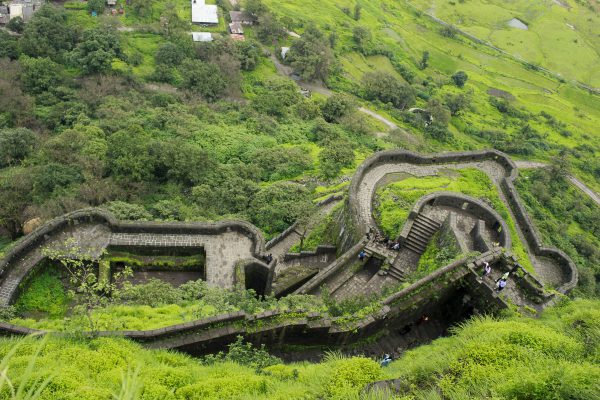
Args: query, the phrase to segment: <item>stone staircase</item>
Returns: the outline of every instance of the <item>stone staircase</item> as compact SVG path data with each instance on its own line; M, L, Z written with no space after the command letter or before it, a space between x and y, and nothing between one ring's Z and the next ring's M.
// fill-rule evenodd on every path
M367 257L373 257L378 258L382 260L390 266L387 271L390 276L396 279L401 281L405 280L403 271L399 269L394 267L395 261L399 254L399 252L388 248L383 245L377 243L373 241L371 241L365 246L364 250Z
M439 230L441 226L441 223L421 213L419 213L413 223L409 234L403 244L403 246L420 255L424 252L433 234Z

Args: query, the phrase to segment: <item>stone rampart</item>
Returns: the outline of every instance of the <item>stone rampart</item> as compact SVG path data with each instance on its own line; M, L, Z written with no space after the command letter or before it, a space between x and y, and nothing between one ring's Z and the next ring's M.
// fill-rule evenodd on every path
M350 343L373 334L387 326L400 323L414 321L421 307L432 302L432 296L439 297L440 293L451 288L471 271L467 268L468 258L463 258L441 269L383 300L378 311L360 320L349 320L344 317L331 317L327 314L297 310L274 310L252 315L240 311L156 329L139 331L101 331L93 334L102 337L125 337L138 342L149 348L162 348L179 349L191 352L214 351L216 346L233 342L238 334L252 341L269 345L288 343L311 345L338 345ZM45 332L0 322L0 334L21 336ZM492 262L501 258L503 253L499 248L479 256L474 262L484 258ZM498 306L503 308L503 302L499 300Z
M485 150L424 155L402 150L390 150L377 153L364 161L355 174L350 186L348 198L349 207L356 231L354 240L359 240L369 229L368 222L360 220L360 200L358 196L360 186L362 181L369 171L380 165L388 163L408 163L420 165L452 163L462 163L488 161L492 161L498 164L504 171L504 176L500 181L500 188L503 192L515 217L516 221L535 255L550 258L556 261L562 271L564 283L557 288L558 292L565 293L576 287L578 276L577 268L570 258L563 252L557 249L553 249L542 246L542 241L527 213L523 204L513 184L518 174L517 165L505 154L496 150Z
M458 193L443 191L439 191L424 196L415 203L400 234L399 241L403 242L407 239L415 219L426 205L439 206L446 206L465 211L482 220L491 228L496 230L499 235L499 245L510 250L512 243L507 225L504 220L494 209L484 202L478 199Z

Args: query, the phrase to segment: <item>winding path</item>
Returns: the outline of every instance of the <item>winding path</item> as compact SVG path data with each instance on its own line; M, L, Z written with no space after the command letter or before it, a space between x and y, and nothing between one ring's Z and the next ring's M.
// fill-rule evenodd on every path
M596 204L600 206L600 195L589 187L579 179L569 174L568 178L570 182L581 190L585 194L593 200ZM548 167L548 164L540 162L528 161L514 161L518 168L526 169L535 168L543 168Z

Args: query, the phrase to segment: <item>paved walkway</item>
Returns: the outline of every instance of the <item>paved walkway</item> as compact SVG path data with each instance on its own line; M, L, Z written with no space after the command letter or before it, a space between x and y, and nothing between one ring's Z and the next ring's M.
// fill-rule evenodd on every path
M235 267L238 262L253 258L252 250L253 244L251 239L237 232L232 231L217 235L170 234L122 233L111 234L110 245L158 248L163 247L194 247L203 248L206 254L206 281L209 285L224 288L233 288Z

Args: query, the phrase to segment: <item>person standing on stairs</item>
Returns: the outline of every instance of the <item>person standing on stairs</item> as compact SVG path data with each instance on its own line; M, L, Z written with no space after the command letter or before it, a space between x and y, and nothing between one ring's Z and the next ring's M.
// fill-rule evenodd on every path
M366 252L363 250L362 249L360 253L359 253L358 257L360 261L364 261L366 256Z
M483 278L491 273L491 268L490 264L486 261L484 263L484 267L482 277Z

